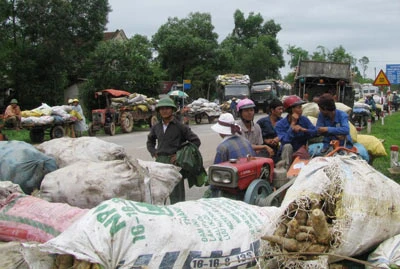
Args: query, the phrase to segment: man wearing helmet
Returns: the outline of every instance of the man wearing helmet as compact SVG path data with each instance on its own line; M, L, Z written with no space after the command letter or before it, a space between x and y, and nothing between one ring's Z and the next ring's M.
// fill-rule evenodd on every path
M156 105L156 109L161 118L161 121L154 125L151 129L147 139L147 149L151 155L151 156L155 158L157 162L165 163L176 164L176 153L183 143L188 141L199 147L201 143L199 138L187 125L183 124L175 118L174 113L177 109L175 103L168 97L167 97L160 100ZM181 201L185 201L185 195L184 180L181 180L175 187L170 196L170 202L173 204Z
M285 160L285 167L287 168L291 165L293 158L293 154L302 149L307 143L308 139L317 135L317 130L316 128L307 117L302 115L302 104L307 103L299 97L295 95L287 96L283 102L284 108L288 114L286 117L277 122L275 129L281 144L281 157L284 162Z
M237 123L241 128L242 133L241 135L247 139L251 144L253 149L257 154L257 156L272 157L274 153L273 149L267 145L263 143L262 132L260 127L257 123L253 123L255 111L255 105L253 101L247 98L246 98L239 101L237 105L237 111L240 118Z

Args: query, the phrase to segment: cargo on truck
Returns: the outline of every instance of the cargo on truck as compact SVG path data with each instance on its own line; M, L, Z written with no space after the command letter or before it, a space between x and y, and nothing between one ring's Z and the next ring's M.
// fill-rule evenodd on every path
M317 97L325 93L330 93L335 96L337 102L343 103L350 107L353 107L355 91L353 90L352 75L350 63L328 62L301 60L296 71L293 93L308 101L312 101L314 97Z
M249 88L250 82L250 78L248 75L238 74L225 74L223 75L218 75L216 80L217 86L217 94L218 92L220 102L222 103L225 101L231 100L233 98L241 99L245 98L249 98L250 94L250 90Z

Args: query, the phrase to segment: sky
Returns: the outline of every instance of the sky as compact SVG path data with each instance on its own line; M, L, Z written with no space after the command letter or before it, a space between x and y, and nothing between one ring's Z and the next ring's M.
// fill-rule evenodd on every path
M108 16L107 31L115 31L121 28L129 38L136 34L145 35L150 39L169 18L177 17L179 19L187 18L189 14L197 12L210 14L214 27L214 32L218 34L220 43L234 28L234 12L239 9L247 19L250 12L260 14L264 18L264 22L272 20L282 28L277 37L279 44L284 51L285 67L280 70L283 77L290 71L287 63L289 59L286 52L288 45L299 47L307 51L311 54L316 51L318 46L322 46L331 51L341 45L347 52L357 59L361 59L364 55L370 59L366 72L367 78L375 79L381 69L386 72L386 64L400 64L400 0L329 0L237 0L109 0L109 4L112 10Z

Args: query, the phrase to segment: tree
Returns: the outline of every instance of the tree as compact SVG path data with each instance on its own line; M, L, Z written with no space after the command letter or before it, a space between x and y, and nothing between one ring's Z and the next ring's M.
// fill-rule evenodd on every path
M251 12L246 19L240 10L236 10L234 14L234 20L235 26L232 32L221 44L221 48L232 52L233 59L230 71L234 73L243 73L248 74L253 81L262 80L268 78L280 78L279 68L284 66L283 51L279 45L276 36L281 29L280 25L271 20L265 23L261 15Z
M168 80L178 80L189 79L188 74L191 69L204 65L208 65L214 61L215 52L218 47L217 37L219 36L213 31L214 27L211 22L211 18L210 14L204 13L190 13L188 17L183 19L173 18L169 18L167 23L161 26L153 37L152 40L153 45L158 54L158 59L162 68L166 70L168 75Z
M12 0L7 2L7 11L0 11L4 19L3 24L5 28L8 44L12 44L7 55L10 70L9 74L10 87L16 89L24 108L34 107L43 102L53 105L63 103L63 89L74 82L79 76L81 66L87 55L102 38L106 23L109 9L107 0L80 0L75 1L53 0Z
M368 68L369 58L365 56L362 57L362 58L358 60L358 62L361 66L361 67L363 74L363 78L366 78L366 71Z
M289 56L290 54L290 59L288 63L291 68L293 68L297 66L300 60L309 60L309 56L307 51L299 47L288 45L287 48L286 52Z
M164 75L163 71L159 68L159 64L153 60L153 49L151 43L146 36L136 35L127 41L104 41L99 44L95 51L91 53L89 58L85 67L89 87L84 87L84 98L87 98L87 104L93 104L93 100L94 92L104 89L113 88L146 95L150 97L154 97L158 95L159 83Z

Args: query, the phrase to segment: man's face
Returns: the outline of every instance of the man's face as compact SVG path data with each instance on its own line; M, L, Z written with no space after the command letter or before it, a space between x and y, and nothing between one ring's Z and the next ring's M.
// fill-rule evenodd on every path
M330 114L328 110L322 109L324 108L319 107L319 111L320 111L322 115L326 117L326 116L330 116L328 115Z
M245 120L249 121L253 120L254 116L255 113L254 108L244 108L246 109L242 109L241 114L242 118Z
M302 105L296 105L298 106L294 106L292 109L292 113L295 114L301 115L302 113Z
M161 107L160 106L159 111L161 118L166 119L168 119L172 117L173 113L173 108L171 107Z
M279 106L274 109L271 109L271 114L272 114L278 117L281 117L282 114L284 109L283 106Z

